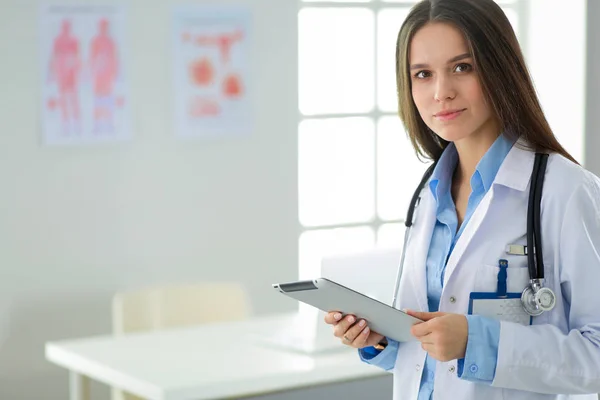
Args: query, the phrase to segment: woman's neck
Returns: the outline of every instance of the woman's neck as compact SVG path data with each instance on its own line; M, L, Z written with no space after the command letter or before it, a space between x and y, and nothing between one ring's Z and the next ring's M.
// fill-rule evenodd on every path
M472 135L454 143L458 154L458 164L454 174L454 180L459 181L455 183L469 184L470 180L476 169L477 165L499 136L500 134L499 129L497 130L488 130L489 134Z

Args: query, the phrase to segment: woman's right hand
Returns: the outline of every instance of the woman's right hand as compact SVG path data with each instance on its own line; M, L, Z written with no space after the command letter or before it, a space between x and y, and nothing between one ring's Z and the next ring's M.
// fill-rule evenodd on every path
M374 346L379 343L384 339L384 336L370 330L365 320L359 320L353 315L347 315L342 319L342 313L337 311L333 311L326 314L324 318L326 323L333 326L334 336L341 339L343 344L354 348L361 349L367 347Z

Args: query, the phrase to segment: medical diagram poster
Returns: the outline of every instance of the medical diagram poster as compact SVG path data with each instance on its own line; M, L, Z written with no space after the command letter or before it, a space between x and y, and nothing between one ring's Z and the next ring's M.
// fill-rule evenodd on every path
M68 145L123 141L130 139L130 107L127 89L125 34L125 9L119 6L96 6L86 5L72 6L44 5L40 7L39 30L41 70L41 123L43 143L47 145Z
M251 14L249 9L243 7L193 6L180 6L173 9L173 95L174 119L176 136L182 138L199 138L247 135L251 133L251 95L249 71L250 25Z

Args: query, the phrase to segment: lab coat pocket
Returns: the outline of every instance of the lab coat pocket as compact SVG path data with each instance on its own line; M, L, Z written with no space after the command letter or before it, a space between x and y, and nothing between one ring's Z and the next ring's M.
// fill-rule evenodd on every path
M485 292L492 293L497 291L497 287L499 267L498 265L483 264L477 271L473 292ZM513 293L521 293L525 287L529 284L529 275L527 266L509 267L507 269L507 291Z

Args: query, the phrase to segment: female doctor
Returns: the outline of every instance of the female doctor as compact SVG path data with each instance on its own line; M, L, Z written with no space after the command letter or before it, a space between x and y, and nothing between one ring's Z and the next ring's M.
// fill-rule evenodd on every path
M556 140L541 109L515 35L503 11L491 0L424 0L415 5L399 31L396 68L400 115L416 152L438 163L423 189L408 241L396 306L423 321L410 329L415 340L399 343L371 331L367 323L340 310L328 313L324 318L344 344L358 348L361 360L394 373L394 400L517 399L595 399L600 389L600 179L580 167ZM506 283L508 292L519 293L530 283L526 255L507 252L508 246L523 249L527 241L527 216L530 179L536 152L549 154L541 200L541 234L543 238L544 285L555 292L555 306L525 324L468 312L471 293L495 293L499 286L499 260L507 260ZM557 53L557 60L568 70L569 62Z

